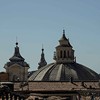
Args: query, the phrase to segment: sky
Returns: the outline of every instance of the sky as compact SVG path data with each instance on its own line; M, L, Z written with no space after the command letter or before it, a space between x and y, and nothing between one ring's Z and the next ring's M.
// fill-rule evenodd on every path
M86 66L92 69L98 73L100 73L100 0L0 0L0 71L5 71L4 66L8 61L9 63L9 58L13 56L14 52L14 49L16 41L16 37L19 44L20 50L21 55L25 58L25 60L30 66L30 71L35 70L37 69L39 61L40 61L42 44L44 48L45 58L48 64L54 62L53 58L54 50L55 52L55 47L59 44L58 40L62 37L62 32L64 28L66 32L66 37L69 38L71 44L72 44L74 51L75 49L75 54L77 62Z

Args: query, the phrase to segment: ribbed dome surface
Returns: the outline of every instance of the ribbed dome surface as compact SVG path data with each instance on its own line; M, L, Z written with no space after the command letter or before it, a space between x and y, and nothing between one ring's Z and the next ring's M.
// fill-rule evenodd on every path
M29 79L29 81L70 81L71 77L73 80L74 81L79 81L83 80L86 81L95 80L99 80L99 75L97 73L90 69L82 65L75 62L74 63L70 63L62 64L52 63L45 66L41 68L35 72L31 76Z

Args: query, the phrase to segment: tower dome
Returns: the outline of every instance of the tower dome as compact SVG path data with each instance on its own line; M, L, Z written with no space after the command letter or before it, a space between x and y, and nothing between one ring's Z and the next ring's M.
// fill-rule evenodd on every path
M16 42L16 47L15 48L14 55L9 59L11 62L15 62L24 61L25 59L21 56L18 45L18 42Z
M56 48L56 52L54 54L54 58L55 62L53 63L51 63L39 69L32 74L29 78L30 81L71 81L69 80L78 81L86 81L99 80L99 76L96 72L85 66L76 62L76 60L74 56L74 52L73 48L70 43L69 41L70 40L66 38L65 34L65 30L63 30L63 34L61 39L59 40L59 44Z

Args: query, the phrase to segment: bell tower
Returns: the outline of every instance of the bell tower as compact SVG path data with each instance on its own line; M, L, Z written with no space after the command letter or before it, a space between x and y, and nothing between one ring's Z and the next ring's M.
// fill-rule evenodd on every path
M69 41L70 40L66 38L65 34L65 30L63 30L63 34L60 40L59 39L59 44L56 48L56 52L54 54L54 61L55 59L57 63L70 63L74 62L74 52L73 48L70 43Z
M18 45L18 42L16 42L16 47L15 48L14 55L9 59L10 61L5 64L4 69L5 67L7 74L8 72L9 77L9 81L27 81L28 79L28 72L29 66L25 61L25 59L21 56Z

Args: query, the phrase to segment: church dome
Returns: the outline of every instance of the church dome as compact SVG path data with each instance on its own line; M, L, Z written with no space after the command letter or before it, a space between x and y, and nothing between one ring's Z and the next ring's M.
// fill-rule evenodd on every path
M41 68L35 72L31 76L29 79L29 80L34 81L71 81L69 80L73 79L73 81L86 81L95 80L99 80L99 75L95 72L89 68L83 65L79 64L75 62L71 63L63 63L65 64L59 63L61 64L53 63L49 64Z
M63 34L61 39L59 40L59 44L56 48L56 52L54 54L54 60L56 61L55 63L51 63L45 66L40 68L36 71L29 77L29 81L88 81L99 80L99 76L96 72L85 66L76 62L76 57L74 57L74 52L73 48L70 43L69 41L70 40L66 38L65 34L65 30L63 30Z

